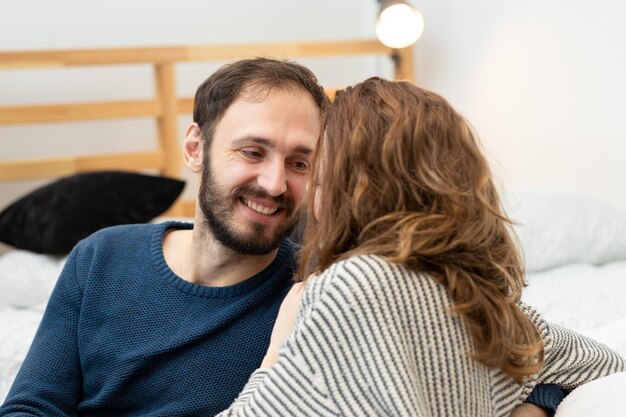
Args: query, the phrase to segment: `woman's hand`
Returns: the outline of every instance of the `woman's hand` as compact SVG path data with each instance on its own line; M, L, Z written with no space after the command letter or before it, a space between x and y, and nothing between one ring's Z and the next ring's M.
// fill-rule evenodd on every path
M548 417L549 414L541 408L533 404L529 403L522 403L515 408L512 413L509 417Z
M275 363L278 357L278 350L288 336L294 328L297 311L299 306L304 287L304 284L300 282L293 285L286 297L282 303L275 323L273 329L269 347L265 357L260 368L269 368Z

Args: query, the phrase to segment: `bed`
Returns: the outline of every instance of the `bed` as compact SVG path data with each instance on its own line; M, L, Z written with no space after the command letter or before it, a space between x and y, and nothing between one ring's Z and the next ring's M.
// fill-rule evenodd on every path
M142 63L152 66L156 85L154 99L120 102L76 103L0 107L0 125L26 124L138 117L152 117L157 123L158 145L156 150L129 153L41 158L34 160L0 160L0 181L15 181L34 178L50 179L101 170L152 171L164 176L181 177L182 157L179 150L178 116L191 112L194 100L176 95L175 72L177 64L191 61L226 60L260 55L286 57L294 59L311 56L382 55L390 57L396 78L413 79L412 50L392 50L375 41L355 41L154 48L0 53L0 69L85 66ZM588 197L562 192L517 191L505 194L505 207L517 223L516 230L524 253L529 285L522 299L540 310L548 320L562 324L605 343L626 355L626 212ZM65 261L65 254L42 254L27 250L8 248L0 256L0 400L4 399L34 335L50 292ZM160 221L167 217L192 217L195 205L193 199L177 198L167 211L153 221ZM557 415L575 417L581 408L575 395L571 395ZM608 385L626 387L626 381L611 380ZM583 393L583 398L600 398L601 394Z

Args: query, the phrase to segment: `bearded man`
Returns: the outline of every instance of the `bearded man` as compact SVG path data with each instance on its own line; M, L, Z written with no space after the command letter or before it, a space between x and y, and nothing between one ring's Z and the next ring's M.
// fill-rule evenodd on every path
M320 115L328 99L311 71L297 63L262 58L235 62L217 70L196 90L193 122L188 128L183 148L187 167L202 178L194 223L167 222L160 224L118 226L100 231L78 244L72 251L52 295L36 337L7 398L0 415L73 416L211 416L230 405L265 354L279 306L293 282L295 244L286 239L298 222L311 160L320 131Z

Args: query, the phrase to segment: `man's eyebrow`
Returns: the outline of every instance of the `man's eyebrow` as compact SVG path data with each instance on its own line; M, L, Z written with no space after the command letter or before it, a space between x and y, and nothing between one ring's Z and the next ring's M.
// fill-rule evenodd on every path
M311 155L313 152L314 151L310 148L306 146L296 146L293 151L293 153L305 155Z
M254 136L246 136L241 138L234 141L233 144L236 145L240 145L247 142L251 142L259 144L270 148L274 148L276 144L272 141L266 138Z
M263 137L251 136L247 136L234 141L232 145L241 145L246 142L251 142L274 149L276 146L275 142L269 139ZM314 150L309 147L303 145L299 145L292 149L292 153L306 155L311 155Z

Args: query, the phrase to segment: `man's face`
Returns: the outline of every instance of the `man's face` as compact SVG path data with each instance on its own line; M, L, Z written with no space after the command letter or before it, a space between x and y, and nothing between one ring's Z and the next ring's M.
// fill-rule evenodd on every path
M303 90L291 89L282 91L274 89L263 100L250 98L243 94L228 108L215 129L210 148L205 154L199 203L209 229L221 244L239 253L250 255L264 255L274 250L296 225L303 202L313 152L320 130L320 112L312 97Z

